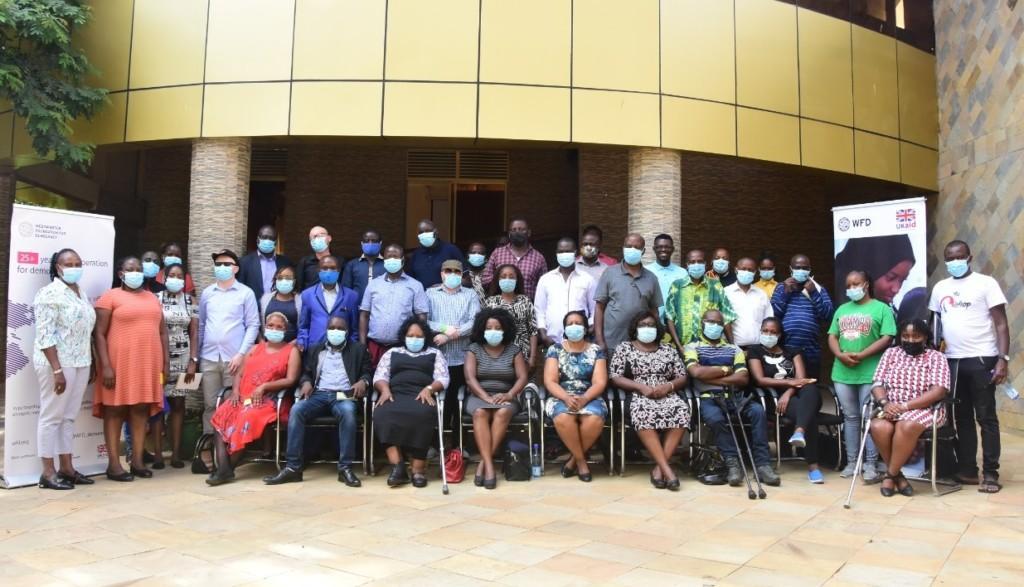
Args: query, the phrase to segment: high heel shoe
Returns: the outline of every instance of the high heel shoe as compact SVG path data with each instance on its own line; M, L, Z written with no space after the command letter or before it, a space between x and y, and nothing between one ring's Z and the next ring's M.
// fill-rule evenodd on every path
M588 471L587 473L577 473L578 478L580 481L588 483L592 481L592 473Z
M570 478L578 473L576 468L569 468L568 461L563 464L560 470L560 473L563 478Z
M662 478L655 478L653 472L650 475L650 481L653 487L657 489L665 489L667 485L666 486L666 481Z
M678 478L674 478L666 482L666 487L669 491L676 492L680 491L680 482Z
M483 486L485 489L492 490L496 488L497 480L496 476L489 479L485 479L483 482Z
M885 481L891 480L896 484L896 480L898 476L894 476L886 472L880 486L880 494L884 497L892 497L896 492L895 488L891 488L885 487Z
M40 476L38 484L38 488L58 490L69 490L74 488L73 484L65 480L58 474L51 478L48 478L43 475Z
M133 465L130 465L130 473L135 476L142 478L152 478L153 474L152 470L145 468L137 468Z

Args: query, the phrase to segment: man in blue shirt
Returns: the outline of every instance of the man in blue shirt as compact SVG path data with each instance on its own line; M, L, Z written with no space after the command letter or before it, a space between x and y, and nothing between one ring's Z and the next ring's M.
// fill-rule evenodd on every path
M421 245L410 254L408 266L405 271L409 276L419 281L424 289L438 283L442 265L446 260L457 260L461 262L463 255L459 248L452 244L444 241L437 236L436 224L428 219L423 219L418 225L418 240Z
M358 257L352 259L345 264L341 281L341 285L357 292L360 303L369 280L384 273L383 264L383 258L380 254L382 240L379 231L370 229L364 232L361 243L362 254Z
M369 282L359 307L359 340L366 344L371 356L372 364L374 368L387 350L398 343L398 331L401 324L414 313L425 321L429 309L428 302L422 284L403 272L403 248L397 244L391 244L386 247L383 254L385 273Z
M771 303L775 316L782 321L787 346L800 348L805 364L808 377L819 378L821 373L821 352L819 340L821 328L830 324L834 308L828 292L814 280L811 274L811 265L808 255L798 254L792 257L790 265L791 276L777 286L771 298Z
M668 300L669 290L673 282L688 275L686 270L674 263L671 259L674 252L674 242L671 235L663 233L655 236L653 248L656 260L645 267L657 277L661 291L663 301ZM660 318L664 323L665 317L665 308L663 304L658 310Z
M353 290L339 285L338 259L332 255L320 259L317 285L307 288L302 294L302 305L296 342L301 352L320 343L326 334L328 319L333 316L343 316L349 324L355 323L358 315L358 294ZM356 332L349 332L349 338L354 341Z

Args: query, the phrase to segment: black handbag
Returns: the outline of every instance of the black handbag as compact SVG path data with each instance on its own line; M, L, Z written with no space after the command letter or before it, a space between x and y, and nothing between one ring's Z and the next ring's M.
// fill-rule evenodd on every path
M506 446L503 469L506 481L527 481L531 479L531 457L529 447L523 443L515 440L510 440Z
M202 457L203 453L210 453L211 461L213 456L214 446L214 439L213 434L202 434L196 442L193 459L191 465L191 470L193 474L209 474L211 471L206 465Z

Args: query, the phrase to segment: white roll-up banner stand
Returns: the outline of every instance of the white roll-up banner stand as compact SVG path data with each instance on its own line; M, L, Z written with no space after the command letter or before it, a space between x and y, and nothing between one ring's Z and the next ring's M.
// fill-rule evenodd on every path
M49 264L52 253L64 248L73 248L82 257L84 272L80 285L92 303L111 286L113 271L114 217L14 204L10 229L10 250L7 310L5 425L3 431L3 468L0 480L5 488L37 484L41 471L41 463L37 453L37 419L39 411L39 385L33 365L34 325L32 302L38 290L49 283ZM75 426L73 455L75 468L86 475L96 474L106 470L107 456L101 420L92 416L93 387L89 385Z

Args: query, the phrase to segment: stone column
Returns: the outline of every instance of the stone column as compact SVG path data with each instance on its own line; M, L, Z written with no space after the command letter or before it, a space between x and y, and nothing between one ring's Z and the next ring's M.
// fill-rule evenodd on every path
M656 148L634 148L629 151L628 186L628 232L637 232L645 237L647 249L644 258L646 263L654 260L653 245L654 237L661 233L671 234L678 246L672 260L678 263L680 254L678 247L681 227L681 157L678 151Z
M625 212L625 204L627 200L628 152L624 148L592 147L581 147L578 152L579 229L588 224L597 224L604 233L603 248L605 252L617 258L621 256L621 243L627 231L627 216Z
M251 142L249 138L203 138L194 140L192 148L189 207L188 256L189 270L195 282L197 293L213 281L211 254L223 248L231 248L241 257L245 250L250 181Z

